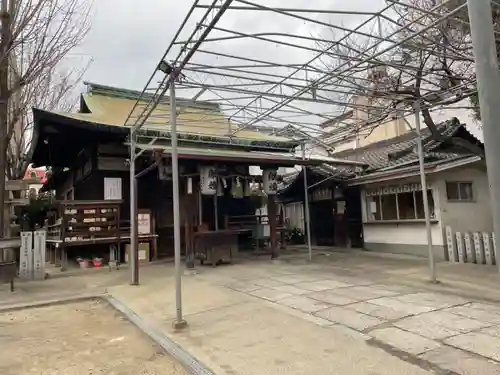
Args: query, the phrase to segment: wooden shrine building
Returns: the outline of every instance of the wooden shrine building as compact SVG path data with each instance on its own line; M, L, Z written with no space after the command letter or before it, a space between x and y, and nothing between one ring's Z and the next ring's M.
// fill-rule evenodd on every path
M88 84L88 91L81 95L80 111L76 113L57 113L34 109L34 125L31 158L34 165L51 167L51 172L43 189L55 191L56 203L48 222L48 243L54 244L49 256L52 262L65 268L69 258L75 259L90 254L106 259L110 245L119 252L109 252L109 261L127 260L126 242L130 242L130 212L129 141L130 127L126 125L129 114L137 116L147 102L137 102L140 92ZM279 223L274 196L277 191L277 168L297 165L352 164L356 162L326 158L313 160L296 157L294 152L300 141L244 129L232 134L238 128L228 122L218 105L208 102L188 100L177 98L177 122L179 151L180 194L180 208L183 238L182 249L189 255L205 253L206 260L217 256L204 250L222 247L237 247L242 238L255 236L256 211L265 194L270 232L270 250L276 257ZM166 97L156 108L137 134L136 154L140 154L135 163L137 181L138 221L139 241L148 243L140 259L146 261L173 255L173 220L170 154L169 102ZM249 172L249 166L260 166L263 171L262 175L252 176Z

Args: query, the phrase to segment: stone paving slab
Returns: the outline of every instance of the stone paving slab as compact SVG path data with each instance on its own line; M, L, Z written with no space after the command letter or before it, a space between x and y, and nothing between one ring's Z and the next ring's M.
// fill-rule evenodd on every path
M251 295L271 301L275 301L289 297L294 296L290 293L288 293L273 289L263 288L261 289L255 290L250 292Z
M302 296L294 296L279 300L277 303L290 307L300 310L304 312L308 312L310 313L319 311L330 307L332 305L326 303L309 298Z
M440 309L458 305L462 305L471 301L464 298L452 296L448 296L443 294L431 293L422 293L415 293L407 294L395 297L394 298L407 303L415 303L423 306L427 306L433 308Z
M289 293L293 295L300 295L304 294L309 293L309 291L297 287L293 285L283 284L285 285L281 285L270 288L276 290L287 293Z
M500 315L492 312L472 307L472 305L464 305L466 306L453 307L446 310L452 313L463 316L479 320L485 322L489 323L492 325L500 325Z
M285 284L295 284L305 282L309 282L314 281L320 279L320 277L311 275L295 274L291 275L287 275L277 276L271 277L271 279L276 280Z
M346 288L352 285L345 283L334 280L318 280L320 281L302 282L294 285L298 287L310 291L321 291L334 289L341 288Z
M430 312L434 309L429 307L413 304L415 303L409 303L403 302L397 299L388 297L374 299L367 301L377 305L391 308L395 310L407 313L412 315L419 314L426 312Z
M500 338L500 326L497 325L497 326L488 327L480 330L478 332L482 333L499 338Z
M251 292L262 288L261 286L253 284L249 282L239 282L235 283L231 283L226 286L229 288L238 291L248 293L246 292Z
M272 302L268 301L269 305L275 309L279 310L285 313L322 327L331 326L335 324L334 322L318 317L309 313L307 313L291 307L277 303ZM347 327L344 328L348 329Z
M426 313L404 319L398 322L394 323L395 326L431 339L442 339L482 328L488 325L487 323L443 311L433 311L435 312Z
M470 353L447 346L442 346L442 347L432 350L421 355L420 357L442 368L456 373L462 375L500 375L500 364L498 363Z
M447 339L445 343L452 346L478 354L495 360L500 362L500 338L476 332L469 333Z
M372 285L374 282L371 280L360 278L361 277L345 276L334 275L329 279L332 279L336 281L345 283L354 286L361 286Z
M500 306L496 305L489 304L477 302L472 302L468 307L475 309L477 309L500 315Z
M415 290L407 286L394 284L389 284L391 285L385 284L373 284L372 286L376 288L390 291L394 292L398 295L401 295L415 293Z
M360 313L347 309L340 307L330 307L332 308L325 309L318 312L315 315L320 317L355 329L361 331L380 325L386 321L375 317Z
M353 287L336 290L335 289L335 293L360 301L372 299L376 298L392 296L397 295L397 292L389 291L390 290L385 290L370 286L353 286Z
M389 345L397 349L411 354L418 355L423 353L440 347L440 344L437 342L410 332L409 332L393 327L377 329L370 332L370 335L376 339Z
M351 304L356 302L357 300L337 294L333 291L322 291L320 292L315 292L307 294L307 297L335 305L346 305Z
M261 287L267 288L271 288L283 285L285 285L283 282L276 280L268 278L264 278L262 279L257 279L251 280L251 284L252 283Z
M366 302L360 302L352 304L345 306L345 307L359 312L376 317L387 320L391 320L400 319L406 317L410 315L408 312L395 310L389 307L384 306L380 306L372 303Z

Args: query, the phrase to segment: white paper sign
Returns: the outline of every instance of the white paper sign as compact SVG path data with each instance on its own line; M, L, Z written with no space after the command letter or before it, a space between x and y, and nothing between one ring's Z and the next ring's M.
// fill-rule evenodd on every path
M105 177L104 180L104 199L107 200L121 200L122 198L122 179L120 178L111 178Z
M138 214L138 233L141 234L150 234L151 230L151 220L149 212L148 214Z
M345 212L345 201L337 201L337 214L344 214Z

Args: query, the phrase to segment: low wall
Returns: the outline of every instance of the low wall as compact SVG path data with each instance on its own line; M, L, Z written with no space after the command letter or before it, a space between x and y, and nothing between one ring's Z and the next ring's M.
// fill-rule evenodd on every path
M387 221L385 222L372 222L363 224L364 248L370 251L385 252L389 253L410 255L428 257L428 251L426 227L424 221ZM446 248L444 244L442 232L438 222L431 223L431 231L433 248L435 259L440 260L446 260Z

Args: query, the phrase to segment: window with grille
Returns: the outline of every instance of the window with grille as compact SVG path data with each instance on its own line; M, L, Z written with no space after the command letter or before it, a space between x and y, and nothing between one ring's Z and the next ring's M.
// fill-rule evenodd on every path
M450 201L467 201L469 202L474 200L474 198L472 182L447 182L446 185L447 199Z
M412 191L378 195L368 196L366 198L367 217L368 221L398 220L401 221L408 220L425 219L423 192L421 191ZM428 189L427 193L430 217L431 219L435 219L435 211L432 191Z

